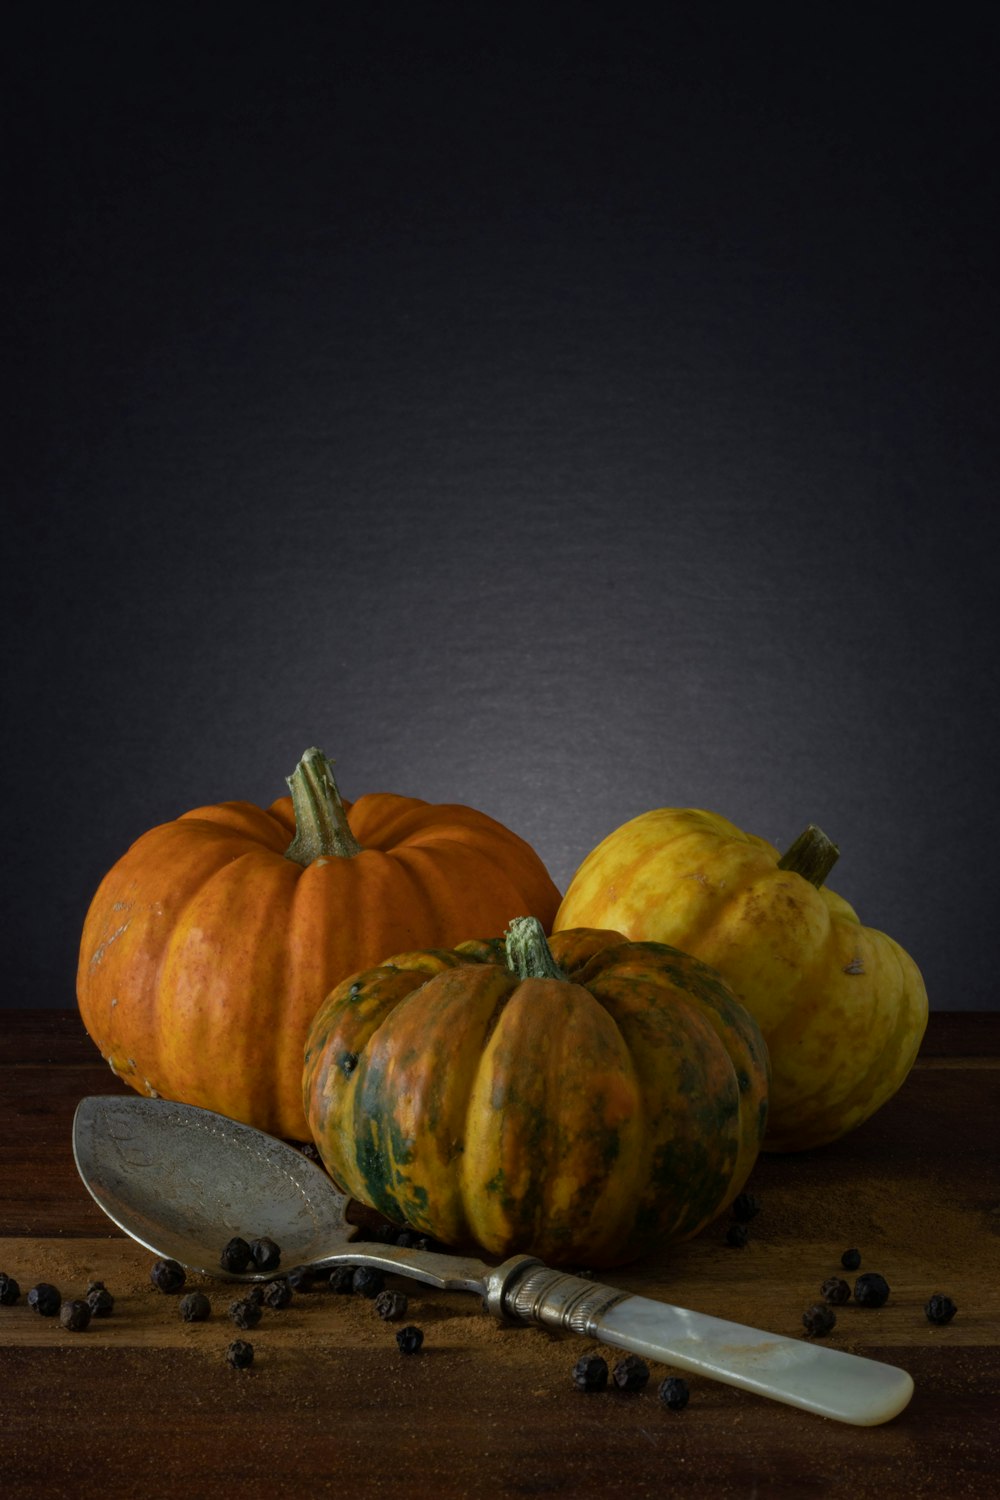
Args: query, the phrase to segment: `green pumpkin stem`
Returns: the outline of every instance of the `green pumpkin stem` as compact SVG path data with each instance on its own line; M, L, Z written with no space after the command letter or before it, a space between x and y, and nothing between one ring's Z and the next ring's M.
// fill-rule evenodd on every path
M792 871L802 876L818 889L822 886L839 857L839 849L816 825L810 825L793 843L778 862L778 868Z
M510 923L506 936L506 958L509 969L521 979L546 978L564 980L568 977L556 963L547 943L543 927L536 917L529 916L516 918Z
M332 764L320 749L314 747L306 750L287 783L291 793L296 825L296 833L284 856L304 867L321 857L337 857L350 858L362 851L352 833L333 773Z

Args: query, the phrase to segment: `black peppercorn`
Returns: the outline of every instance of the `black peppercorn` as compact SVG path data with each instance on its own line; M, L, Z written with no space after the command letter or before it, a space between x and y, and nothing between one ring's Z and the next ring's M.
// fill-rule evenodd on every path
M223 1269L231 1274L239 1275L246 1271L253 1257L250 1244L244 1239L236 1235L227 1242L220 1255L220 1264Z
M298 1147L302 1155L315 1163L319 1163L320 1159L319 1153L314 1143L311 1142L302 1144Z
M266 1284L263 1293L263 1301L269 1308L278 1309L286 1307L292 1300L293 1292L287 1278L276 1278Z
M191 1322L198 1322L206 1320L210 1316L211 1308L208 1297L200 1291L192 1291L181 1298L179 1304L179 1312L184 1321Z
M61 1325L69 1331L84 1331L89 1326L91 1319L91 1310L87 1302L81 1299L73 1299L62 1302L59 1314Z
M153 1284L157 1289L166 1294L178 1294L185 1284L186 1274L184 1268L175 1260L168 1258L162 1258L155 1261L150 1271L150 1278Z
M27 1295L27 1302L39 1315L48 1317L58 1315L62 1300L59 1290L51 1284L42 1282L30 1289Z
M379 1317L386 1321L393 1321L398 1320L405 1316L408 1308L408 1300L406 1294L395 1290L384 1290L377 1295L374 1301L374 1308Z
M608 1365L602 1356L591 1354L579 1358L572 1368L572 1379L577 1388L586 1392L597 1392L606 1389L609 1376Z
M740 1223L733 1223L728 1227L725 1238L726 1244L732 1247L739 1248L745 1247L748 1241L748 1232L745 1226Z
M328 1281L329 1289L336 1294L346 1294L353 1293L355 1272L358 1268L352 1265L338 1265L331 1270Z
M8 1306L16 1304L21 1295L19 1283L11 1276L0 1272L0 1305Z
M858 1269L861 1263L861 1256L859 1250L855 1248L851 1248L844 1251L841 1257L841 1263L843 1268L849 1270L854 1270Z
M367 1298L374 1299L384 1288L385 1280L384 1273L376 1267L360 1266L354 1271L353 1286L354 1291Z
M286 1279L293 1292L306 1293L317 1290L323 1280L322 1273L318 1273L308 1266L300 1266L288 1271Z
M867 1307L881 1307L886 1301L890 1293L889 1285L879 1273L867 1273L857 1278L854 1288L854 1299L859 1305Z
M643 1389L648 1382L650 1374L648 1366L639 1356L631 1354L616 1362L612 1371L612 1380L621 1391L632 1392Z
M931 1323L942 1325L950 1322L957 1312L957 1306L951 1298L942 1294L934 1294L925 1305L925 1315Z
M422 1346L424 1335L421 1329L413 1325L408 1325L397 1332L396 1337L397 1345L401 1353L408 1355L418 1353Z
M688 1383L680 1377L668 1377L662 1381L658 1389L658 1395L661 1402L671 1410L680 1411L688 1405L690 1394Z
M235 1340L227 1348L227 1359L230 1365L237 1369L246 1369L252 1364L254 1356L253 1344L243 1340Z
M820 1287L820 1295L829 1303L835 1305L845 1305L850 1299L851 1291L847 1282L838 1277L832 1277L825 1280Z
M103 1283L91 1283L88 1287L86 1299L92 1314L97 1317L109 1317L114 1309L114 1297L106 1288Z
M831 1332L836 1323L836 1315L828 1302L814 1304L802 1314L802 1322L807 1334L811 1337L822 1337Z
M228 1316L240 1329L249 1330L255 1328L260 1321L262 1314L260 1305L249 1298L245 1298L232 1302L228 1309Z
M759 1214L761 1207L759 1200L751 1193L741 1192L734 1200L731 1206L732 1217L739 1222L748 1222Z
M269 1272L277 1269L281 1258L280 1248L272 1238L265 1237L255 1240L250 1244L251 1255L256 1269L261 1272Z

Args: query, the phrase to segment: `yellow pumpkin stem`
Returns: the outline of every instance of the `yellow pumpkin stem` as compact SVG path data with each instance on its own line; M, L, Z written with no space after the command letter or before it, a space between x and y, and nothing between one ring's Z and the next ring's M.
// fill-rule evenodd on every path
M296 833L284 856L305 867L320 857L352 857L361 852L361 847L354 837L334 778L332 764L321 749L314 747L306 750L287 784L291 793L296 823Z
M564 980L568 977L557 964L548 946L542 925L537 918L529 916L512 919L506 934L506 959L508 968L522 980L530 978L550 978Z
M802 876L818 889L822 886L839 857L839 849L815 824L810 826L797 838L778 862L778 868L792 871Z

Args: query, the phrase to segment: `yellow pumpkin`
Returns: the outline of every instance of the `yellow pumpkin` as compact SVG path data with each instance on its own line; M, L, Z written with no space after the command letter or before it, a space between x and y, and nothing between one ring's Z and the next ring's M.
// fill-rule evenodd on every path
M820 830L810 827L783 856L767 840L745 833L721 816L697 809L661 808L636 817L609 835L589 854L571 880L552 930L582 927L614 928L633 941L656 941L677 947L715 968L759 1024L769 1050L772 1073L766 1151L793 1151L827 1144L863 1123L898 1090L915 1060L926 1026L928 1001L918 965L890 936L861 924L851 905L823 884L839 852Z

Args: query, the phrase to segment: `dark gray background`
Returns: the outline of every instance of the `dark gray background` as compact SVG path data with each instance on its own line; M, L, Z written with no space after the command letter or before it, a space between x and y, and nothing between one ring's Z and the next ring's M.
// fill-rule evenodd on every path
M627 818L659 805L706 806L783 846L815 820L843 847L833 886L915 955L936 1008L995 1006L997 391L996 6L562 6L331 8L324 22L183 20L170 8L113 26L89 9L11 47L10 152L17 171L14 255L6 582L7 824L5 1005L71 1006L79 928L98 879L141 831L200 803L233 797L269 803L309 743L334 757L345 796L382 789L481 807L532 841L562 889L588 849Z

